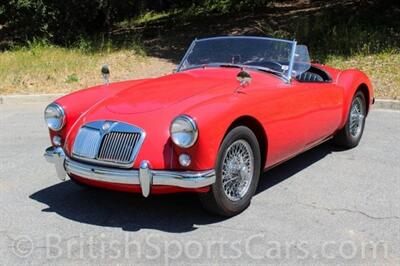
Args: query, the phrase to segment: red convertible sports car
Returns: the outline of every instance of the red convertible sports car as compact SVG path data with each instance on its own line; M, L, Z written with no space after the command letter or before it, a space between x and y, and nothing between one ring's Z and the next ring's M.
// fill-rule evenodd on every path
M350 148L357 146L362 136L366 117L374 98L371 82L365 74L355 69L340 70L319 64L310 63L307 47L293 41L260 37L231 36L200 39L192 42L175 73L157 78L108 83L109 70L104 66L102 70L106 82L102 85L75 92L58 99L45 108L45 119L49 128L52 145L45 151L45 157L56 166L59 177L64 181L68 175L72 181L82 185L140 193L145 197L156 193L194 192L198 194L206 209L221 215L232 216L244 210L249 204L256 190L261 173L331 138L341 147Z

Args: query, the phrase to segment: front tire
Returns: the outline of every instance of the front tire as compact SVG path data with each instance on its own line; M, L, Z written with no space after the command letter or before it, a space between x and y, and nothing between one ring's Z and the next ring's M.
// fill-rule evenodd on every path
M367 109L366 100L364 94L359 90L353 97L348 116L347 121L344 127L338 132L334 138L334 141L336 145L349 149L357 146L361 139L364 130L366 113Z
M199 194L201 202L207 210L222 216L233 216L241 212L248 207L257 188L261 166L261 158L259 144L255 135L249 128L242 126L238 126L230 131L225 137L219 150L216 167L216 181L212 186L209 193Z

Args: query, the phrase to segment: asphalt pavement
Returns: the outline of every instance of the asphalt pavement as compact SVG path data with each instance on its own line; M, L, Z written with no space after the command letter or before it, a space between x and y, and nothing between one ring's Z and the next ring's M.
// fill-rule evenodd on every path
M155 196L145 199L138 195L78 187L70 181L62 182L57 179L54 167L46 163L42 155L44 150L50 143L43 117L44 104L21 104L17 105L0 105L0 265L43 264L83 265L90 264L203 264L343 264L400 265L400 112L373 110L368 118L363 138L358 148L344 151L326 143L296 157L264 174L257 193L248 209L240 215L230 218L221 218L213 216L203 210L196 196L192 194L183 194Z

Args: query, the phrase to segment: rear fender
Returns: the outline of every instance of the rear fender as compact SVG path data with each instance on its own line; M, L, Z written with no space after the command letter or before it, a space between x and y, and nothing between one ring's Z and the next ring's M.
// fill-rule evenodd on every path
M367 106L367 113L369 110L371 105L373 104L374 94L371 82L366 74L356 69L350 69L341 72L338 76L337 80L337 84L343 88L344 92L344 96L342 113L342 117L341 121L340 128L343 128L347 120L350 109L352 99L357 90L362 90L366 94Z

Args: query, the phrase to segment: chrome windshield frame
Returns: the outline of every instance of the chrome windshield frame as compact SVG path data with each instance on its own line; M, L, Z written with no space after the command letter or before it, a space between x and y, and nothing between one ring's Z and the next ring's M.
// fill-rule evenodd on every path
M180 62L177 68L176 72L180 72L183 64L186 60L187 58L191 53L195 44L197 41L197 39L196 39L192 41L190 46L189 47L184 56Z
M293 70L294 60L296 52L297 41L293 40L292 49L291 57L289 63L289 67L287 75L287 79L289 83L290 82L292 77L291 75Z
M187 58L191 53L196 43L199 42L211 40L226 39L257 39L262 40L277 41L292 44L292 48L289 60L288 72L286 76L282 74L282 78L283 76L287 82L291 82L291 75L293 68L294 60L297 43L294 39L293 41L284 39L272 38L268 37L250 36L220 36L218 37L214 37L198 39L195 39L190 45L184 56L180 62L177 68L176 72L179 72L187 70L185 69L182 70L182 67ZM257 68L257 66L256 66L252 66L250 67ZM194 68L189 68L192 69Z

